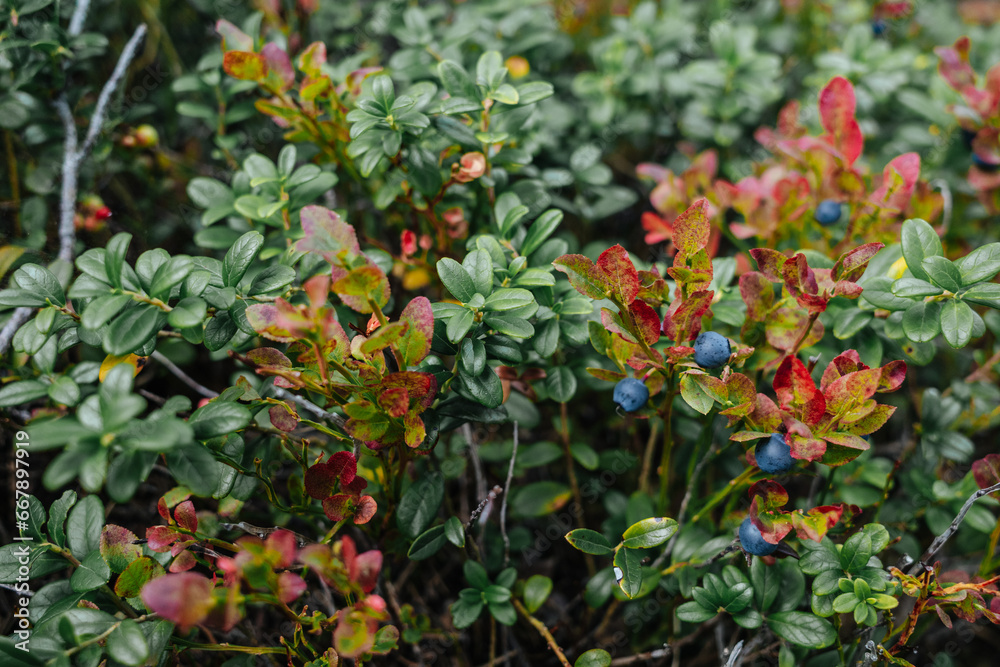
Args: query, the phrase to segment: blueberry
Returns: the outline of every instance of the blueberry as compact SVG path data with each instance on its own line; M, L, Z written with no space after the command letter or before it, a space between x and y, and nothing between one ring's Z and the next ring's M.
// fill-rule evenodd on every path
M834 224L840 220L842 213L842 208L840 203L832 199L826 199L819 203L814 213L814 218L821 226L829 226Z
M872 31L875 37L880 37L885 34L888 29L888 25L885 20L880 18L881 19L876 19L871 22Z
M983 172L992 173L1000 170L1000 164L989 162L985 160L977 154L973 152L972 157L972 161L975 166Z
M694 361L703 368L716 368L726 364L731 354L731 345L728 339L715 332L702 332L694 342Z
M748 516L739 527L739 536L740 542L744 550L753 555L760 556L764 556L769 555L777 549L777 545L765 541L760 530L754 525Z
M786 472L795 464L790 452L790 446L786 444L785 437L781 434L774 432L767 441L760 441L755 448L755 460L761 471L772 474Z
M613 396L614 402L627 412L633 412L642 408L647 403L649 396L649 390L643 382L635 378L625 378L618 382L614 389Z

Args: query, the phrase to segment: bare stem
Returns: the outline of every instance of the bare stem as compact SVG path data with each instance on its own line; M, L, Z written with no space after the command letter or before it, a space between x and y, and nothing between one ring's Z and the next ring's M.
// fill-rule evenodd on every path
M563 667L571 667L571 664L561 649L553 636L543 622L532 616L517 598L510 598L518 612L522 614L528 621L539 633L545 640L560 662Z
M919 562L915 563L911 568L909 574L913 575L920 571L923 564L929 563L931 560L957 530L968 512L976 501L984 496L1000 491L1000 482L989 487L977 491L970 496L966 501L958 514L946 530L937 537L928 548L921 557Z

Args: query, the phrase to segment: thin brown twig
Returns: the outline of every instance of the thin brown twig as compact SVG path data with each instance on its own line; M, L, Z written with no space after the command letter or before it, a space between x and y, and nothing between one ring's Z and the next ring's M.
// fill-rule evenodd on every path
M544 623L533 616L527 610L517 598L510 598L518 612L522 614L544 639L564 667L571 667L571 664L559 646L554 637Z

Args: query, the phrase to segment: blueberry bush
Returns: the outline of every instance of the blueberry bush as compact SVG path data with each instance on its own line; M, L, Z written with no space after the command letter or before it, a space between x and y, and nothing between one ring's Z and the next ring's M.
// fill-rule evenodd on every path
M1000 631L1000 387L1000 8L993 2L814 0L609 0L152 2L0 0L0 152L0 412L4 490L0 520L0 664L72 667L163 665L509 665L990 665Z

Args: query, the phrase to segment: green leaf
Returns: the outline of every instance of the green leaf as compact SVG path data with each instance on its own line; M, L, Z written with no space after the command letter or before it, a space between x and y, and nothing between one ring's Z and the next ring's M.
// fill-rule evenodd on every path
M397 513L397 525L406 537L414 539L422 533L436 516L444 496L444 480L442 475L438 473L431 473L421 478L407 489L399 502Z
M69 515L67 522L67 529L68 545L72 554L79 560L83 559L89 554L98 550L100 546L100 537L104 522L104 508L99 498L93 494L84 498L74 506Z
M128 304L132 301L131 295L109 294L95 299L86 306L81 317L80 323L84 328L96 331L118 314Z
M996 309L1000 309L1000 284L983 282L972 286L960 295L962 300L990 307Z
M194 430L195 437L202 440L229 434L244 428L249 424L251 417L250 410L237 403L214 400L199 408L189 417L189 424Z
M840 562L842 569L848 572L856 572L865 566L873 553L871 536L863 532L858 532L846 541L842 549L840 555Z
M110 568L103 558L100 552L95 550L89 553L81 562L71 577L70 582L74 592L87 592L98 588L107 583L110 578Z
M68 406L74 406L80 400L81 394L80 387L73 379L68 376L60 376L54 380L48 389L48 396L56 403Z
M211 351L219 350L229 343L229 342L237 332L237 326L227 311L218 312L206 323L204 333L204 342L207 349Z
M167 315L156 306L147 304L143 304L128 310L117 317L109 326L103 342L104 351L110 354L120 356L136 352L160 330L167 319Z
M810 613L795 611L789 611L771 615L766 618L767 626L778 636L795 645L816 649L824 648L836 642L837 633L831 623Z
M463 97L472 100L481 100L480 91L473 80L462 66L452 60L442 60L437 67L438 75L446 91L453 97Z
M943 248L939 236L930 224L921 219L909 219L903 223L901 233L902 252L908 268L914 277L923 280L931 280L923 266L925 258L943 255Z
M963 347L968 344L972 337L974 313L968 304L955 298L945 301L940 312L940 325L942 334L950 346L957 349Z
M9 384L0 389L0 407L9 407L22 405L46 396L48 392L48 385L38 380L21 380Z
M959 270L951 261L944 257L936 256L932 256L923 260L922 267L924 271L933 283L951 292L956 292L960 289L962 282L961 276Z
M685 622L699 624L712 619L717 615L716 609L709 609L703 606L696 601L691 601L680 605L676 611L677 618Z
M943 289L929 282L915 278L904 278L895 281L892 285L891 289L893 294L898 297L909 298L935 296L943 293Z
M69 490L65 490L61 497L53 502L49 509L49 518L48 522L50 539L58 546L62 547L66 546L66 536L65 525L67 516L69 511L77 501L77 495L75 491Z
M933 340L941 330L941 323L940 319L941 303L936 301L930 302L919 302L909 307L903 314L902 325L906 337L912 341L921 343Z
M37 296L49 303L59 306L64 306L66 302L64 290L56 277L46 268L36 264L25 264L16 271L12 278L12 283L16 283L16 286Z
M221 465L203 445L193 445L172 450L165 455L168 469L178 482L189 489L196 495L202 497L210 497L215 490L221 474Z
M520 254L524 256L528 256L542 245L548 238L557 229L563 218L563 211L556 209L549 209L539 216L529 228L521 245Z
M511 498L510 509L513 516L521 518L541 517L549 514L561 508L572 497L572 492L568 485L557 481L540 481L521 486Z
M964 257L955 262L960 272L963 285L968 285L993 278L1000 270L1000 243L990 243L977 248Z
M498 333L517 338L529 338L533 336L535 331L533 325L528 321L520 317L508 314L488 313L484 315L483 320L489 327Z
M605 556L613 554L614 550L613 546L609 540L600 533L589 529L575 529L567 534L565 537L568 542L577 549L585 553L594 555Z
M138 623L130 619L124 619L116 629L108 636L106 646L108 654L111 658L122 664L137 667L145 663L149 655L149 647L144 634Z
M251 283L247 293L252 296L256 296L270 292L275 292L279 290L284 290L295 280L295 270L291 267L283 265L274 265L266 268L256 275Z
M105 260L104 268L109 282L112 286L122 289L123 285L122 274L124 266L124 261L132 237L129 233L122 232L111 238L106 247Z
M429 558L439 551L447 540L445 532L445 526L442 524L432 527L417 537L410 547L407 555L412 560L423 560Z
M534 297L531 292L525 289L515 288L500 288L488 296L485 300L484 309L488 311L505 311L523 307L534 302Z
M642 584L641 567L642 556L640 552L626 548L620 548L614 558L615 574L617 583L627 597L632 598L638 594Z
M602 649L591 649L580 655L574 663L574 667L609 667L612 663L611 655L606 651Z
M168 315L167 322L173 327L179 329L193 327L201 325L207 315L207 304L201 297L186 297L176 304Z
M552 580L548 577L541 575L532 575L525 583L523 594L525 605L529 612L533 614L539 609L551 593L553 586Z
M545 380L545 387L551 399L561 403L566 403L570 401L574 395L577 387L577 380L572 370L565 366L557 366L550 369Z
M452 515L445 523L445 534L449 542L460 548L465 548L465 528L461 521L456 517Z
M460 360L464 371L471 376L477 376L483 372L486 366L487 355L486 351L486 347L482 340L469 338L462 341Z
M465 256L461 266L471 279L474 287L474 291L484 297L490 297L493 290L493 271L492 260L488 252L477 248ZM505 310L508 308L496 308L493 310Z
M664 517L652 517L640 521L630 526L623 534L623 543L626 548L650 548L662 544L672 537L679 527L676 520Z
M459 374L463 393L469 398L488 408L497 408L503 403L503 388L501 380L494 369L487 365L478 376L469 375L461 367Z
M886 276L879 276L869 281L865 284L862 296L864 300L877 308L886 309L892 311L900 311L905 310L910 307L913 303L911 299L899 297L892 293L891 288L894 283L892 279Z
M222 275L224 286L229 287L235 287L244 275L260 249L264 241L264 236L254 230L242 235L233 245L224 257Z
M443 258L437 262L436 267L443 284L454 297L464 303L469 302L477 292L475 283L463 266L451 258Z
M452 614L454 626L458 629L463 629L472 625L477 619L481 613L484 603L478 591L471 589L464 590L473 590L475 597L469 596L472 599L468 599L464 596L450 606L450 610Z

